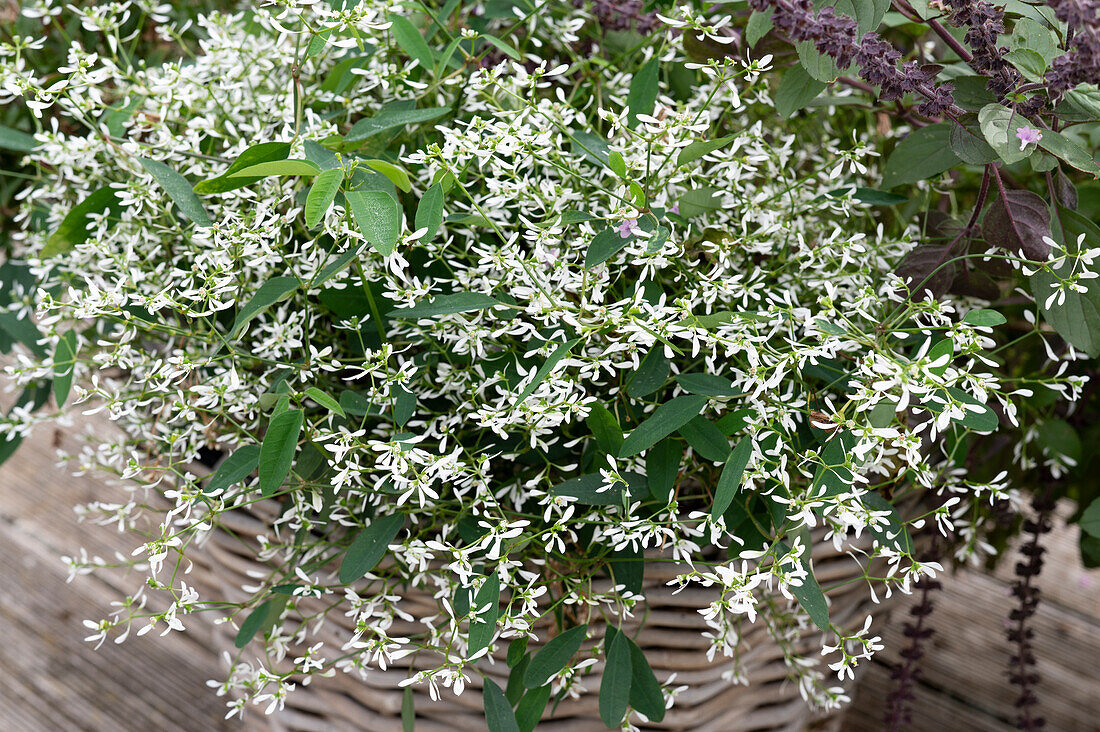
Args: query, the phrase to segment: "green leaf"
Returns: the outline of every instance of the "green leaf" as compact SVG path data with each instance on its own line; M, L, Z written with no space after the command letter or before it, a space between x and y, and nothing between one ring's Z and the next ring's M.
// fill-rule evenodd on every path
M362 161L368 166L384 175L398 188L405 192L411 192L411 182L408 174L404 168L384 160L371 159Z
M513 47L501 39L490 34L482 33L480 37L506 55L514 60L522 63L523 58L519 52Z
M426 229L425 233L419 238L423 242L427 242L434 238L442 223L444 195L441 185L436 183L426 190L418 204L415 217L415 226L417 230Z
M527 636L522 636L511 641L508 648L506 658L506 665L510 668L515 668L521 659L525 657L528 640Z
M420 32L407 18L390 14L389 19L392 24L390 30L399 46L411 58L417 61L422 68L430 71L434 65L434 61L431 50Z
M1100 177L1100 166L1091 154L1071 139L1058 132L1043 129L1038 146L1062 160L1071 166L1090 175L1094 178Z
M685 373L675 376L676 380L685 391L694 394L715 397L731 397L740 396L742 392L734 387L730 380L716 375L703 373Z
M501 304L498 300L481 293L461 292L448 295L439 295L428 301L417 302L413 307L392 310L388 313L388 317L417 319L426 318L432 318L437 316L476 311L492 308Z
M345 137L346 142L360 142L380 133L392 129L412 124L418 124L431 121L442 117L450 112L450 107L434 107L436 108L416 109L384 108L373 117L360 120L354 124Z
M636 645L632 639L626 638L629 644L631 667L631 680L629 698L630 706L642 714L651 722L662 722L666 711L665 700L661 687L642 650Z
M965 414L961 421L962 426L980 432L993 432L999 427L999 421L995 412L986 405L968 393L954 387L949 387L945 390L958 401L962 403Z
M1029 143L1022 148L1016 133L1022 127L1029 125L1029 121L1009 108L997 103L985 105L978 113L979 124L987 142L1005 164L1012 164L1023 160L1032 154L1037 146L1033 143Z
M1074 265L1072 260L1059 262L1052 273L1045 267L1031 276L1031 290L1046 322L1052 326L1056 332L1076 349L1092 356L1100 355L1100 286L1092 285L1093 280L1087 281L1089 285L1087 293L1065 292L1065 300L1061 304L1056 300L1046 304L1059 280L1069 277ZM1074 211L1059 207L1053 237L1071 253L1078 252L1078 238L1084 234L1083 250L1100 246L1100 230L1095 223Z
M346 413L337 401L337 400L316 387L308 387L305 392L307 396L317 403L342 417L346 417Z
M401 716L402 724L402 732L415 732L415 711L414 694L412 686L407 686L404 690L402 696Z
M877 493L869 491L860 498L866 506L876 511L888 511L890 515L885 526L879 524L868 527L869 531L881 544L892 547L898 551L912 554L914 550L913 541L906 527L901 521L895 507L886 499Z
M369 243L383 256L388 256L393 253L400 234L402 215L401 207L395 199L384 191L347 191L344 196L360 230Z
M696 454L709 461L719 463L725 462L730 454L729 442L723 432L712 422L701 416L697 416L679 429L679 433L694 450Z
M528 689L540 687L545 684L565 667L580 648L586 636L587 624L583 624L569 629L552 639L534 655L528 667L524 677L524 684Z
M406 517L401 512L374 518L369 525L357 534L343 557L339 571L339 581L344 584L349 584L361 578L374 569L388 550L389 544L393 542L404 523Z
M287 299L298 289L299 283L296 277L288 276L281 276L269 280L262 285L238 313L228 337L232 339L236 338L250 321L275 303Z
M500 583L498 575L494 572L488 576L475 597L474 606L480 613L471 621L469 636L468 658L474 656L489 646L496 632L499 613L500 591Z
M1010 39L1010 44L1013 49L1028 49L1036 53L1043 59L1044 63L1049 64L1059 53L1057 40L1050 30L1035 19L1025 17L1017 20L1014 25Z
M281 612L281 606L271 600L267 600L258 605L248 616L242 624L235 638L235 648L244 649L260 629L269 620L269 616L275 607Z
M968 311L962 321L980 327L993 327L1004 324L1007 320L1004 315L997 311L988 309L977 309Z
M509 674L507 685L505 691L505 695L510 704L515 704L519 702L524 695L525 688L523 680L531 659L530 655L523 653L519 658Z
M686 219L690 219L721 208L722 202L721 196L722 191L716 188L707 186L685 192L679 199L680 216Z
M727 145L738 137L735 135L730 135L712 140L703 140L694 142L685 147L680 149L677 158L677 166L691 163Z
M638 399L646 396L656 391L666 383L670 373L670 362L661 345L655 345L644 358L626 386L626 393L633 398Z
M805 41L795 44L801 65L811 77L821 82L832 83L840 76L840 70L832 58L817 51L812 41Z
M308 193L305 206L305 223L307 228L313 229L321 222L334 201L344 179L344 173L340 168L323 170L315 179Z
M303 414L301 410L290 409L272 418L262 443L259 458L259 485L261 493L264 497L270 497L280 488L290 471L292 465L303 423Z
M194 186L194 191L201 195L227 192L247 186L259 180L259 177L247 178L232 178L231 175L244 169L261 163L286 159L291 149L290 143L282 142L267 142L252 146L243 151L222 175L215 178L200 182Z
M224 459L207 483L204 492L210 494L226 489L248 477L258 466L260 458L261 445L249 444L241 447Z
M603 263L622 249L634 239L633 235L623 236L617 227L612 226L604 229L595 235L590 243L585 255L584 268L590 269Z
M726 512L740 488L743 476L753 451L752 439L748 437L743 437L734 448L725 464L715 491L711 513L712 518L716 519Z
M1091 536L1100 538L1100 497L1092 501L1082 514L1078 523L1081 530Z
M986 141L983 134L976 124L957 124L952 126L950 136L950 143L952 150L963 162L974 165L984 165L998 160L999 156ZM967 115L962 119L974 118L974 115Z
M636 427L624 441L618 457L625 458L642 452L679 429L701 413L708 401L707 396L679 396L661 405L643 422Z
M826 83L811 77L801 65L794 65L784 72L776 89L774 101L776 109L781 117L788 118L803 108L826 88Z
M533 732L541 718L551 694L551 685L544 685L530 690L522 697L516 710L516 718L520 732Z
M626 590L636 595L640 595L644 585L644 578L645 560L642 550L629 545L622 549L612 551L608 564L616 585L623 585Z
M822 630L828 632L830 627L828 604L824 594L807 561L803 558L802 562L807 572L801 586L788 588L814 623Z
M585 421L596 440L597 444L602 451L608 455L616 456L623 442L623 433L618 421L613 413L600 404L593 404Z
M320 167L311 161L303 159L285 159L257 163L234 172L230 172L226 174L229 179L238 179L247 178L254 182L265 177L278 176L301 176L310 177L318 175L321 171Z
M486 717L486 722L489 732L519 732L519 727L511 706L500 687L489 678L484 678L483 700Z
M553 369L581 340L578 338L559 344L557 347L539 368L532 379L517 398L516 405L517 406L533 393L539 384L544 381Z
M773 27L773 21L770 11L758 11L754 10L751 14L746 27L745 36L748 48L753 48Z
M912 183L935 176L958 164L960 160L950 147L950 138L952 122L941 122L915 130L897 144L887 161L883 173L882 188L888 190L904 184Z
M638 125L637 114L651 115L658 96L659 78L659 59L654 57L641 67L632 78L627 98L628 116L628 125L631 129Z
M563 482L550 489L551 494L574 498L579 505L622 505L623 501L624 486L620 483L605 488L603 476L599 473L592 473ZM626 482L625 490L630 501L640 500L648 496L648 486L644 476L631 472L622 472L621 476Z
M70 391L73 379L77 353L77 333L73 330L67 330L59 339L54 354L54 376L52 385L54 394L58 407L64 406Z
M48 239L39 254L43 260L69 251L79 244L86 242L89 236L88 226L91 216L106 211L110 220L116 220L121 216L122 210L121 202L116 191L109 187L103 187L93 192L66 215L55 232Z
M1013 65L1029 82L1042 82L1049 65L1041 54L1031 48L1018 48L1005 53L1003 58Z
M619 728L629 703L632 677L631 650L626 636L621 630L614 635L606 655L606 661L600 685L598 706L601 718L608 728Z
M212 223L192 187L184 177L175 170L160 162L139 156L139 161L165 191L176 205L184 216L200 227L210 227Z
M33 136L0 124L0 148L25 153L31 152L37 144Z
M646 455L646 476L651 496L663 506L669 505L676 478L679 472L681 458L684 452L673 439L664 439L656 444Z
M42 334L34 323L27 317L20 318L15 312L0 310L0 331L6 332L14 341L23 344L35 355L40 358L44 358L48 355L46 349L38 342L42 339Z
M395 424L403 427L415 412L417 401L416 395L401 385L397 385L394 389L394 397L393 416Z

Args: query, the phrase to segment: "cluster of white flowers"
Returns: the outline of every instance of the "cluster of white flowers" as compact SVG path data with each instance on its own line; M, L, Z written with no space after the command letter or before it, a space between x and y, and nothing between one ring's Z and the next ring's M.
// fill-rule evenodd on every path
M260 443L272 413L296 404L306 415L297 463L279 497L279 515L256 542L257 575L231 618L238 626L259 602L276 597L287 623L274 623L265 659L234 655L229 679L215 685L238 713L250 700L274 711L296 684L338 670L363 674L425 650L408 681L461 690L482 651L467 653L469 631L486 610L469 599L494 573L502 589L496 643L527 636L546 641L552 607L568 606L572 617L620 623L641 599L638 588L600 582L610 552L651 553L680 563L674 585L709 587L713 601L697 609L710 628L711 654L737 655L742 622L767 623L806 699L830 706L844 697L795 646L814 595L808 530L821 527L875 596L908 589L941 566L917 560L906 533L925 527L958 537L960 558L980 557L988 504L1015 496L1006 482L970 483L953 447L967 435L1017 423L1015 400L1047 385L1073 400L1082 384L1069 376L1004 379L988 355L990 328L964 316L975 303L912 299L892 269L914 242L886 235L853 192L864 184L873 151L825 129L801 140L777 125L761 73L770 61L721 60L689 68L671 33L641 52L696 79L691 88L662 88L651 111L627 115L631 74L601 77L599 97L589 96L569 47L587 19L569 4L521 24L543 55L426 74L394 44L389 17L401 3L363 1L348 9L287 0L249 14L201 17L196 58L141 70L73 48L61 79L45 86L8 46L0 88L42 112L55 105L74 125L43 127L31 158L51 173L25 192L20 247L40 282L37 303L47 353L72 329L77 351L75 401L105 411L130 435L80 458L127 479L134 501L86 506L86 515L146 533L130 561L146 565L159 605L140 592L93 628L92 640L151 629L182 630L189 612L225 609L224 598L201 596L181 578L213 532L260 497L251 478L205 493L198 458ZM435 183L445 191L445 222L433 237L411 217L388 256L370 247L339 196L313 232L303 225L306 183L281 175L201 199L213 225L199 229L183 219L141 158L159 159L192 182L214 178L251 145L288 141L292 158L345 167L349 180L384 187L408 170L410 203ZM414 100L418 108L452 107L431 131L372 169L388 148L369 140L362 158L340 136L356 121ZM335 561L364 524L395 511L407 515L386 560L351 588L336 580ZM88 233L61 256L42 256L50 235L75 205L106 186L117 193L118 209L88 219ZM687 394L701 406L656 446L613 454L659 406ZM842 654L830 667L841 677L882 646L863 629L831 628L822 652ZM266 281L291 277L298 287L237 330L234 315ZM321 647L311 634L324 617L304 611L315 598L354 626L339 648ZM749 447L731 509L712 511L732 442ZM480 293L485 304L409 318L390 312L456 293ZM53 376L55 361L24 352L7 373L22 385ZM85 26L116 34L132 4L124 1L81 16ZM415 617L403 608L407 586L434 596L439 612ZM554 689L579 694L590 658L561 671ZM673 489L659 492L657 451L672 453ZM25 411L9 414L0 429L17 435L41 419ZM556 489L581 476L596 476L592 496ZM83 557L68 559L75 575L113 564ZM420 622L421 633L390 635L396 620ZM46 18L57 9L41 0L25 11ZM1043 459L1022 440L1018 460ZM352 248L360 252L339 268L330 265ZM721 21L705 30L722 41Z

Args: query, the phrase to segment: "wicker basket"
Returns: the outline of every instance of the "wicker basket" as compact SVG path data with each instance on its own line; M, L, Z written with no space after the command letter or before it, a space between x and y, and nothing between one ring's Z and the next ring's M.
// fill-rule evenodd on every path
M803 730L823 717L803 701L795 684L789 680L781 649L760 622L744 624L739 668L749 681L747 687L722 679L735 668L734 660L719 655L710 663L705 656L709 641L701 634L709 629L697 611L715 599L710 589L692 585L676 594L665 583L678 573L671 563L647 564L644 593L648 610L637 608L634 622L623 625L632 635L644 615L646 627L635 638L662 684L675 672L677 685L688 684L662 722L641 724L642 729L683 730ZM396 662L388 671L372 670L366 679L338 672L334 678L318 678L289 694L284 711L269 718L269 728L279 730L369 730L373 732L400 732L402 692L397 683L408 676L410 657ZM231 533L216 531L202 550L191 557L197 566L190 579L219 597L236 602L248 599L239 587L255 582L246 573L260 568L242 539L262 533L280 509L271 500L220 516ZM863 583L850 581L860 576L851 555L836 552L820 528L813 536L813 570L822 587L835 586L829 593L832 623L844 628L861 624L873 604ZM441 700L431 701L425 685L414 685L417 731L485 730L479 675L472 674L467 689L460 697L441 689ZM576 700L566 699L537 728L549 732L581 732L607 730L599 718L596 693L602 666L583 679L589 691ZM346 617L333 612L315 638L337 649L351 633ZM412 589L403 596L403 609L418 617L434 615L439 609L429 592ZM479 667L504 688L509 670L503 660L507 643L499 643L494 663L483 661ZM822 633L812 627L801 632L794 646L798 652L813 654L820 649ZM397 620L390 632L395 636L418 633L423 627ZM223 649L233 648L233 628L223 624ZM589 632L599 638L605 629L593 621ZM549 632L538 632L543 642L549 639ZM884 610L881 604L874 607L877 616Z

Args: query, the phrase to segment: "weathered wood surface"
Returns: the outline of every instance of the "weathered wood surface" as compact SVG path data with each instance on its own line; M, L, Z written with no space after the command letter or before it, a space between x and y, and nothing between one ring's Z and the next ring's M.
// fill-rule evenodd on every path
M1006 618L1017 602L1010 594L1017 554L1012 550L992 574L966 568L944 579L942 591L932 593L936 607L929 620L936 633L924 646L926 653L921 665L924 673L913 709L912 730L967 730L999 732L1016 729L1015 690L1008 682L1007 671L1012 649L1005 637ZM1040 715L1047 719L1047 729L1064 732L1100 730L1100 570L1088 571L1081 566L1077 547L1078 529L1064 524L1070 505L1061 505L1054 531L1044 538L1045 564L1036 584L1043 590L1037 614L1029 621L1036 634L1033 641L1041 679L1037 688ZM870 664L859 684L843 728L855 732L882 730L885 695L895 687L888 674L900 661L907 640L902 633L902 621L916 600L915 595L895 611L890 626L879 630L887 646Z
M85 641L81 619L103 617L113 602L137 587L140 577L108 574L66 582L66 569L58 558L82 548L105 557L132 551L133 539L106 527L79 524L71 506L94 498L107 499L116 490L93 476L71 477L69 468L58 466L52 429L37 432L0 470L0 669L0 729L32 732L62 730L279 730L278 718L266 719L260 709L250 709L244 723L223 721L224 705L205 685L206 680L221 677L225 670L210 645L212 617L190 616L183 619L189 631L158 638L157 632L116 645L108 641L97 652ZM1008 593L1012 562L1007 561L992 575L968 569L945 579L932 620L937 633L927 647L924 681L918 689L912 730L985 730L997 732L1013 729L1013 693L1004 675L1010 649L1004 639L1004 619L1014 603ZM1050 730L1100 730L1100 574L1083 571L1076 555L1076 529L1061 526L1047 538L1047 564L1038 582L1045 594L1033 624L1042 677L1039 694ZM889 627L876 627L888 646L865 671L840 728L857 732L882 729L883 699L892 686L888 675L906 641L900 630L905 609L897 609ZM67 450L77 450L76 437L68 429L60 435Z

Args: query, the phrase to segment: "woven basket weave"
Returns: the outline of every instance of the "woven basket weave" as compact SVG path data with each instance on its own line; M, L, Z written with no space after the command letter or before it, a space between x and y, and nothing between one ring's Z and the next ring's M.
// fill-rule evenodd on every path
M782 651L760 622L742 624L740 671L749 679L749 685L737 685L722 678L736 667L733 659L717 655L712 662L707 660L708 641L702 634L709 630L698 612L716 598L715 590L693 585L677 593L665 583L678 573L675 564L659 562L646 565L644 592L647 607L638 607L623 628L633 636L643 617L646 626L635 638L662 684L675 672L675 685L687 685L661 723L642 723L642 729L739 731L756 730L802 730L821 717L802 700L795 684L788 677ZM398 661L386 671L371 670L366 679L339 672L333 678L315 678L308 687L299 687L287 697L285 710L269 719L269 728L277 730L369 730L373 732L400 732L402 691L397 684L407 677L412 656ZM230 532L215 531L203 550L190 557L197 567L190 577L197 585L233 602L249 598L239 587L256 582L247 572L260 570L246 539L263 533L280 508L270 500L220 515ZM836 552L820 528L813 535L813 571L821 586L829 588L831 622L841 628L861 625L872 604L863 582L853 581L861 576L850 554ZM472 673L466 691L460 697L443 688L438 702L429 698L427 685L413 685L417 731L485 730L480 676ZM582 732L606 730L598 714L597 696L602 660L582 681L589 692L576 699L564 699L537 729L547 732ZM313 640L323 640L330 654L351 634L349 619L333 612ZM438 606L429 592L411 589L402 596L402 609L419 618L438 614ZM478 666L504 688L509 670L503 660L507 644L499 642L494 664L484 660ZM795 651L811 655L819 652L823 634L814 627L802 630L794 644ZM423 625L397 620L389 632L393 637L423 632ZM234 628L223 623L224 649L232 649ZM590 635L603 637L602 620L590 621ZM534 628L543 643L553 630L548 626ZM422 656L416 668L428 667ZM874 607L877 616L884 610L881 604Z

